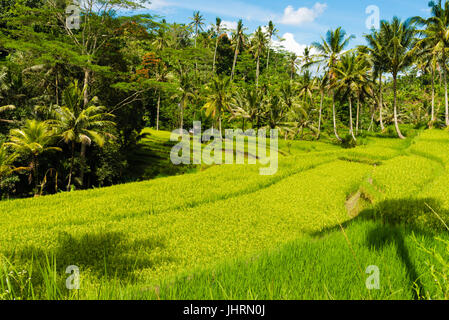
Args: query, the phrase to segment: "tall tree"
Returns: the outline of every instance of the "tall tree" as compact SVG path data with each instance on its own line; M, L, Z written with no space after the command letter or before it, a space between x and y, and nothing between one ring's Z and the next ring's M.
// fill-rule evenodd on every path
M329 88L334 88L336 79L335 68L344 50L349 44L350 40L355 37L352 35L347 37L346 32L340 28L333 30L329 30L327 33L325 38L321 37L321 42L315 42L312 44L318 51L318 59L315 63L320 63L325 65L327 77L329 78ZM334 133L337 139L341 141L337 131L335 100L335 94L334 89L331 89L332 102L333 118Z
M256 87L257 89L259 85L260 69L260 59L266 45L266 41L267 41L266 37L260 26L259 26L252 38L252 47L249 49L253 52L255 59L256 57Z
M201 12L197 11L195 13L194 11L193 17L190 18L192 21L190 25L195 28L195 41L194 45L196 49L197 46L197 41L199 33L199 31L203 31L204 30L203 28L205 19L204 18L200 13Z
M387 70L392 74L393 80L393 85L394 99L393 103L395 128L400 139L405 139L400 130L398 123L397 96L397 79L399 72L403 71L411 65L414 61L417 48L416 30L414 28L410 19L403 22L397 17L394 17L391 22L383 21L381 23L381 28L380 32L382 32L386 42L386 51Z
M425 26L425 29L418 31L425 36L424 40L431 49L434 54L440 56L441 61L445 95L445 122L446 126L449 126L449 103L448 96L447 73L447 64L449 45L449 1L444 1L440 0L438 1L430 1L428 4L431 10L431 17L427 19L420 17L414 17L411 21Z
M187 72L186 73L181 66L178 70L179 77L179 81L177 85L177 91L171 98L179 101L180 117L180 129L183 130L184 114L184 110L188 101L196 97L195 87L194 87L192 79Z
M71 150L70 169L68 177L67 190L71 191L76 144L85 143L83 144L90 145L94 142L102 148L106 137L113 137L109 130L116 124L111 119L115 116L105 111L106 107L94 105L99 100L95 97L90 101L86 107L83 107L83 92L78 86L77 80L72 85L63 92L63 106L58 106L53 113L54 119L48 121L56 130L57 135L59 135L65 143L70 145Z
M268 24L266 32L267 34L268 43L267 48L267 71L269 71L270 56L271 50L272 40L273 36L277 34L279 32L275 27L274 23L270 20Z
M22 128L10 130L10 140L4 144L13 148L17 153L31 157L31 161L29 167L32 173L30 176L30 183L34 177L35 189L35 195L38 195L39 175L39 156L43 153L50 150L63 151L58 147L51 146L55 139L55 132L46 122L42 122L35 120L26 120L25 124Z
M245 37L244 33L245 29L243 25L243 21L240 19L238 22L237 27L233 34L233 39L232 39L234 50L234 57L231 74L231 81L234 79L236 63L237 63L237 58L241 48L244 44L245 42Z
M216 65L217 54L219 42L222 36L222 31L223 27L221 18L217 17L216 20L216 22L214 26L214 30L216 34L216 38L214 54L213 63L213 73L215 73Z
M214 119L218 120L220 134L223 134L222 129L222 121L224 112L231 109L231 100L230 87L231 85L230 78L226 77L221 78L215 77L207 88L208 94L206 103L203 108L205 110L206 116L211 117Z
M361 89L368 80L368 75L369 65L363 57L363 55L357 55L354 53L348 53L341 58L335 69L337 78L336 87L341 94L348 99L349 107L349 132L354 140L356 140L353 123L353 103L355 97L358 101Z
M386 66L387 60L386 53L387 39L385 39L385 33L373 29L371 34L365 35L368 45L366 48L369 53L369 57L373 67L373 75L377 75L379 80L379 93L378 100L379 118L381 129L383 132L385 129L383 118L383 73L386 72Z

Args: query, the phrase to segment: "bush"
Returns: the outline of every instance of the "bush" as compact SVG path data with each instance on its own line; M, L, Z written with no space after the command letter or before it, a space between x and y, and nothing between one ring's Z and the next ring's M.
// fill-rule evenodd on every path
M351 134L347 134L344 138L342 138L341 144L342 148L348 149L355 148L357 145L357 141L354 140Z

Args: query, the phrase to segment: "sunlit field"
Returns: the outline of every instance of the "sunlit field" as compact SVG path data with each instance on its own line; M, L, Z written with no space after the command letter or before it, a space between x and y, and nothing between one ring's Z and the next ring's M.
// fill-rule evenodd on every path
M282 318L281 312L303 313L301 300L449 300L449 0L375 1L369 4L356 0L335 1L199 0L9 0L0 2L0 300L57 300L75 301L92 300L143 300L144 312L162 311L166 318Z
M449 185L448 133L440 130L415 131L406 141L366 135L364 145L351 149L344 149L325 142L293 142L289 149L281 145L278 174L271 176L259 176L258 165L218 165L196 170L186 174L93 190L79 191L35 198L0 202L0 250L3 257L0 280L1 297L5 299L108 299L112 298L139 299L402 299L447 297L446 265L441 265L447 256L445 240L449 240L449 230L445 230L445 223L449 223L449 201L446 193ZM80 268L81 290L67 291L65 268L73 264ZM372 264L380 269L380 290L367 290L365 270ZM150 131L155 138L168 139L167 134Z

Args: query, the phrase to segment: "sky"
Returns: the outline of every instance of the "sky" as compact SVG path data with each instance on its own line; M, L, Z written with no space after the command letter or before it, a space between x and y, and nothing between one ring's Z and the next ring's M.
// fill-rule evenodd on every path
M206 20L206 25L209 26L215 22L216 17L220 17L229 28L234 28L238 20L242 19L247 33L252 33L259 26L266 26L271 19L279 31L279 37L286 39L280 43L286 49L301 55L305 46L309 45L316 41L320 41L320 37L325 35L327 30L336 28L340 26L350 35L356 35L355 39L351 41L351 47L365 43L363 36L370 31L368 26L372 25L377 11L381 20L390 20L394 16L404 19L418 15L425 17L429 16L428 0L322 0L316 1L302 0L184 0L152 0L145 12L165 18L168 22L189 23L194 11L200 11Z

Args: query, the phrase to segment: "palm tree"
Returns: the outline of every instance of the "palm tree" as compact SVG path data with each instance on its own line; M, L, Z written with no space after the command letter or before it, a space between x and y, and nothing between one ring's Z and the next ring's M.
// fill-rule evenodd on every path
M397 81L398 73L410 66L414 60L415 53L418 47L416 46L417 40L415 37L416 31L412 25L410 19L404 22L395 16L391 22L383 21L381 23L381 31L384 35L386 44L385 54L386 53L387 70L393 75L393 84L394 100L393 104L394 114L394 120L396 131L400 139L405 139L399 128L398 121L397 98Z
M303 74L302 79L301 77L299 92L299 97L303 97L303 104L305 105L307 102L307 97L311 103L313 99L313 94L316 89L316 83L310 71L306 70Z
M89 146L94 142L101 147L104 145L105 139L107 137L113 138L108 129L116 125L108 119L115 117L111 114L106 112L104 106L97 106L94 104L95 100L90 101L86 108L82 108L81 100L82 92L78 86L77 80L72 85L63 92L63 96L64 106L59 106L53 114L55 119L47 121L56 128L56 133L60 136L65 143L71 145L71 154L70 169L68 178L67 191L71 190L76 144L80 143Z
M193 84L192 80L188 73L185 73L181 66L178 70L179 79L177 91L174 95L172 95L171 99L175 100L175 99L179 101L180 115L180 129L183 130L184 110L187 102L191 99L196 98L195 88Z
M260 67L260 57L266 45L266 41L267 41L265 34L263 32L261 27L259 26L253 37L252 42L252 46L250 49L253 53L257 61L256 68L256 87L257 89L259 85Z
M190 24L191 27L192 25L195 29L195 49L197 46L197 40L199 33L199 31L203 31L204 22L205 20L203 16L201 15L199 11L194 12L194 13L192 18L189 19L193 21Z
M321 43L315 41L312 45L319 51L318 60L314 63L321 63L325 65L327 77L329 78L329 82L330 88L333 88L336 78L335 72L335 68L338 62L343 51L349 44L350 40L354 38L353 34L347 38L346 33L341 27L334 30L329 30L326 35L326 38L321 38ZM335 98L335 94L333 89L331 89L332 103L333 109L333 118L334 132L337 139L341 141L337 131L336 119Z
M278 31L275 27L274 23L270 20L267 27L267 37L268 41L267 56L267 71L269 70L270 54L271 49L272 37L278 33Z
M216 34L216 40L214 53L213 64L213 73L215 73L215 72L217 53L219 42L222 36L221 31L222 33L222 22L221 18L217 17L216 20L215 27L214 25L214 30Z
M425 25L427 28L418 32L425 36L425 40L430 47L433 53L441 56L441 63L443 71L443 76L445 92L445 120L446 126L449 126L449 102L448 97L447 74L447 52L449 48L449 2L445 1L443 5L441 0L437 1L430 1L428 5L431 9L431 17L427 19L420 17L414 17L411 22L416 22L421 25Z
M378 77L379 81L379 95L378 99L379 119L382 132L385 130L383 119L383 85L382 81L383 73L386 72L386 62L387 64L386 51L385 53L387 42L386 44L385 33L378 31L373 29L371 34L365 36L369 46L365 47L365 48L369 55L370 60L373 67L373 74Z
M311 51L311 47L307 47L309 46L305 47L303 55L299 57L300 61L301 61L301 65L303 69L308 70L310 66L313 62L312 58L313 59Z
M42 122L35 120L26 120L25 126L20 129L13 129L10 133L10 141L4 144L11 147L19 154L30 156L31 160L29 168L32 172L30 176L30 184L34 176L35 188L35 195L37 195L39 182L38 169L39 163L38 159L41 154L49 150L62 151L60 148L50 146L53 142L55 138L55 132L49 125L47 122Z
M231 112L232 114L231 119L238 118L242 118L242 130L245 130L245 119L249 120L254 128L256 122L258 125L258 120L260 117L262 112L261 107L263 96L260 89L256 89L255 87L249 87L240 91L236 93L232 99L231 106Z
M265 102L266 110L264 115L266 120L267 126L270 129L276 129L280 131L280 133L286 136L285 132L287 131L287 125L285 122L286 113L289 111L288 107L283 103L282 99L279 95L275 94L270 94Z
M153 40L152 44L156 50L157 51L161 51L165 48L169 46L170 44L169 38L166 31L166 27L163 25L161 25L158 29L156 33L154 41Z
M418 69L424 74L430 74L431 80L431 114L430 118L429 127L432 127L436 120L435 109L435 74L438 67L439 53L434 51L434 47L430 41L425 41L429 38L424 38L418 42L417 46L419 46L418 58L416 64Z
M348 53L342 57L335 69L337 78L338 79L335 85L337 89L343 96L347 97L349 103L350 131L349 131L353 139L356 140L355 133L354 135L352 104L354 96L359 102L359 94L364 84L368 81L367 77L369 66L363 55L357 55L354 53Z
M240 51L241 45L242 47L245 41L245 37L244 32L246 28L243 27L243 21L240 19L238 22L237 27L233 34L233 38L234 56L233 64L231 74L231 81L234 79L235 71L236 64L238 55Z
M230 106L231 101L230 88L231 83L230 78L226 77L220 79L219 77L215 77L210 84L207 89L209 93L206 103L203 108L205 110L206 116L210 116L214 119L218 119L219 125L219 129L221 135L222 133L222 118L225 111L231 109Z
M328 89L328 77L324 76L322 76L318 79L317 84L317 88L319 89L320 93L320 102L319 115L317 133L316 140L320 139L321 131L322 116L322 112L323 108L325 91Z
M298 57L296 54L292 53L290 53L287 58L289 59L287 60L288 66L288 70L290 73L290 81L293 81L294 74L296 74L298 66Z
M165 62L161 61L157 66L155 74L155 79L159 84L164 83L168 81L169 71L168 67ZM161 96L162 92L162 88L158 86L156 90L157 90L158 96L157 106L156 125L156 130L159 131L160 114Z
M7 177L15 171L26 170L28 170L28 168L20 167L18 168L13 165L14 161L20 156L16 153L12 153L8 152L6 146L2 144L0 147L0 185L1 183L3 178Z

